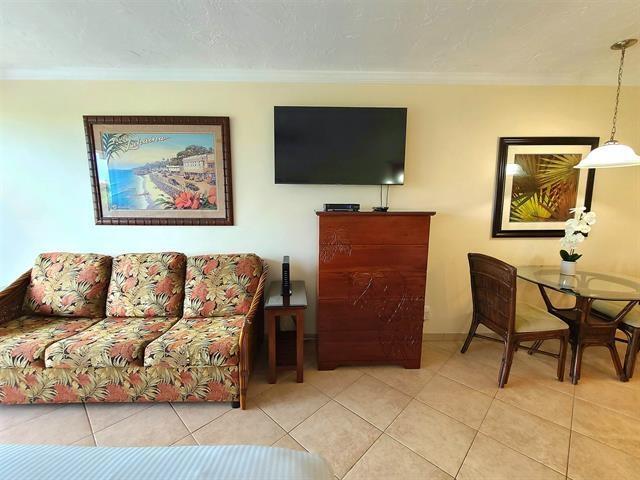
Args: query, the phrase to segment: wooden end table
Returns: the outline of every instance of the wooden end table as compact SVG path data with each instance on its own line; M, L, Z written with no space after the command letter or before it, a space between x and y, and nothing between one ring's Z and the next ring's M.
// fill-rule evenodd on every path
M304 352L303 348L304 332L304 313L308 305L304 281L292 281L291 286L292 294L288 297L282 297L281 292L281 281L274 281L269 286L264 308L267 327L269 358L269 368L268 379L269 383L276 383L277 370L296 369L298 383L303 382L303 370ZM281 316L290 316L295 320L296 331L280 331L280 320Z

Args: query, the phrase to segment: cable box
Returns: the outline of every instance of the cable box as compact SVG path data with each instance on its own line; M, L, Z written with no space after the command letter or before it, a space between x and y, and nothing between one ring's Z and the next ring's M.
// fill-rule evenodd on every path
M348 203L344 204L340 203L329 203L324 205L324 212L358 212L360 209L360 204L354 203Z

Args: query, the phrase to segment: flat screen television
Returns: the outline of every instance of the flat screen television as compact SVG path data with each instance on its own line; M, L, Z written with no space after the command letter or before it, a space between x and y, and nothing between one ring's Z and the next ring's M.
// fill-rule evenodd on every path
M307 107L275 106L274 112L275 156L275 184L328 184L361 185L404 184L404 169L407 108L345 107Z

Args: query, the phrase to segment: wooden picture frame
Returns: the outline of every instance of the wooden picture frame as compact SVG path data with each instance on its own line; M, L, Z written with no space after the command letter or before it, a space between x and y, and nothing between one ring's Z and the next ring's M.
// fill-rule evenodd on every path
M499 141L492 232L492 238L560 237L564 236L564 221L574 216L568 209L583 206L590 211L594 184L595 170L579 170L573 168L588 152L598 147L599 137L501 137Z
M233 203L229 117L175 116L83 116L96 225L233 225Z

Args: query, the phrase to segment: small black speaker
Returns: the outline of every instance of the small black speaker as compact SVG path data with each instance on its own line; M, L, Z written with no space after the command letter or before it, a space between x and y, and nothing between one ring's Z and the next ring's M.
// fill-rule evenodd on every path
M281 295L287 297L291 295L291 291L290 268L290 261L289 256L284 256L282 264L282 290Z

